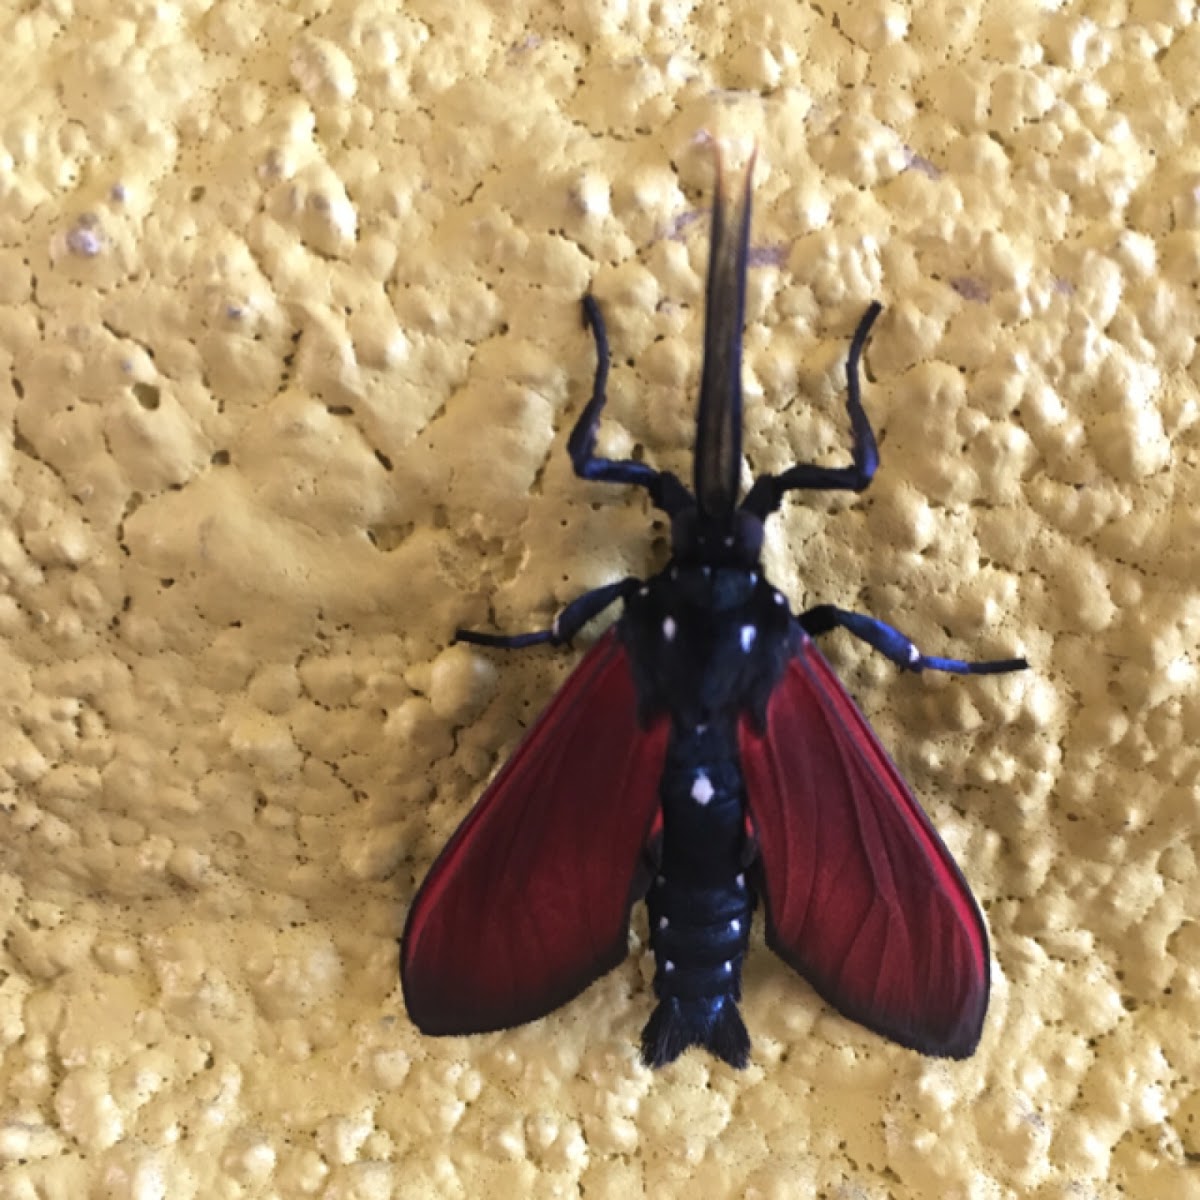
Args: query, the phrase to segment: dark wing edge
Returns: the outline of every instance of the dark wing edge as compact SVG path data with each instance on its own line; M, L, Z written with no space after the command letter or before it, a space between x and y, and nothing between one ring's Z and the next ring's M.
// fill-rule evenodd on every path
M584 657L445 846L412 901L401 942L401 982L409 1016L422 1032L440 1036L503 1029L534 1020L567 1002L625 959L630 909L636 900L641 860L658 807L658 792L669 729L663 718L644 729L638 725L636 695L628 658L615 630L608 631Z
M843 1015L899 1043L930 1056L968 1058L978 1046L990 993L990 959L987 932L981 913L960 870L868 724L809 636L803 634L768 702L764 729L757 731L747 717L739 725L739 740L750 816L758 846L769 945Z

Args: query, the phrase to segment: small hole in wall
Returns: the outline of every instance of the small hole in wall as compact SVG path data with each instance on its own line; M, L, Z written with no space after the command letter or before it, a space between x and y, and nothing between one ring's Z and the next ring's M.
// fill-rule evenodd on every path
M148 411L154 411L160 407L161 395L159 388L153 385L141 383L135 383L132 388L134 396L140 405Z

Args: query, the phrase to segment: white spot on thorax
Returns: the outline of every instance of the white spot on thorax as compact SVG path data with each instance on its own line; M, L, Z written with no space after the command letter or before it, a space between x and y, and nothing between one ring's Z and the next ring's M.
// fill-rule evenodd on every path
M668 918L664 916L659 919L658 926L659 929L664 929L668 928L669 923Z
M744 874L738 874L736 877L736 883L739 888L745 888L745 878Z
M664 639L668 642L673 641L677 630L677 625L674 619L668 616L663 620L662 627L662 632Z
M776 591L773 597L775 605L783 605L786 603L784 595L780 592Z
M675 964L670 960L666 960L663 965L664 971L667 972L672 972L675 968Z
M757 631L754 625L746 625L741 627L740 632L740 641L743 652L749 652L754 644L757 636Z
M642 585L638 590L638 597L644 597L648 595L650 590L648 585Z
M702 806L707 805L715 795L715 790L706 773L698 770L690 794L693 800Z
M728 974L732 972L732 964L730 961L726 961L723 965L724 972Z
M735 933L740 931L741 925L739 919L734 919L730 921L729 926L730 931Z

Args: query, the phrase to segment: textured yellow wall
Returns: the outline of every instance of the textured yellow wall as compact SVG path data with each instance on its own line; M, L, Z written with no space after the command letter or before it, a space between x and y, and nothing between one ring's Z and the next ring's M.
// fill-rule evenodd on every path
M1200 263L1200 40L1191 3L897 3L892 0L528 4L477 0L154 3L8 4L0 40L0 779L0 1196L3 1200L462 1197L1180 1198L1200 1196L1197 835L1200 714L1195 344ZM754 937L743 1003L755 1059L740 1075L695 1052L656 1076L635 1062L652 966L641 948L585 996L531 1028L475 1039L423 1040L408 1023L398 991L396 939L413 888L494 767L579 654L538 650L506 659L447 647L456 624L535 626L583 588L660 565L666 543L639 496L573 480L564 437L587 392L593 358L576 306L590 286L606 305L617 360L604 448L688 470L711 167L705 133L760 147L746 370L750 465L846 460L842 373L849 332L871 297L888 304L870 349L867 406L882 435L883 468L867 497L791 501L770 529L768 567L798 608L819 599L864 608L907 629L932 654L1028 653L1033 672L1003 680L912 679L842 637L829 650L974 884L994 936L994 998L980 1053L966 1064L927 1061L837 1018Z

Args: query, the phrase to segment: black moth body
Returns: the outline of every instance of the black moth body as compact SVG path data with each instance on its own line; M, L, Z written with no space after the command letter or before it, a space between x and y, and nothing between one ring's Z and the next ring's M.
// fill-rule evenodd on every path
M788 656L793 630L785 598L752 569L697 565L670 568L630 595L616 633L628 653L642 714L669 713L670 731L659 795L663 825L657 867L646 899L656 968L654 987L660 1002L643 1034L643 1057L651 1066L669 1062L690 1044L702 1044L733 1065L745 1064L751 1043L737 1008L742 968L756 897L748 870L753 861L746 823L746 806L737 735L739 714L749 711L761 728L768 698Z
M758 480L738 504L742 430L741 349L750 209L750 168L741 195L730 202L719 179L714 203L693 489L644 463L597 458L594 452L610 357L599 305L588 295L583 306L599 354L592 397L568 439L573 465L583 479L640 486L671 519L672 556L665 570L646 581L628 578L587 593L564 608L549 630L511 636L459 631L460 640L504 649L568 642L590 620L620 599L622 616L590 650L444 849L413 900L402 941L401 974L409 1015L426 1034L459 1034L506 1028L541 1017L625 958L631 905L646 899L658 1003L642 1035L642 1060L659 1067L696 1044L738 1068L747 1062L751 1042L739 1012L742 966L757 899L764 903L768 944L842 1014L924 1054L965 1057L978 1045L988 1001L989 955L986 927L964 878L872 731L817 649L814 638L841 627L905 669L987 675L1024 669L1023 658L970 662L923 655L906 636L875 618L822 604L797 615L763 575L760 558L764 522L791 489L864 490L879 463L875 440L859 396L858 365L878 304L869 306L853 337L847 368L853 465L833 468L802 464Z

